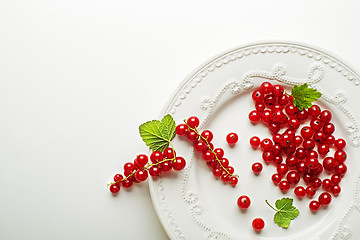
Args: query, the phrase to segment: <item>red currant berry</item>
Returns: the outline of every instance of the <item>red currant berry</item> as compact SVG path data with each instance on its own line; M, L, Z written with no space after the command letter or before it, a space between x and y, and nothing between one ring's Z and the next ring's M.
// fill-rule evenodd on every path
M335 169L336 173L341 176L345 175L345 174L347 171L347 167L344 163L340 163L342 164L337 165Z
M315 200L314 200L310 202L309 204L309 208L312 212L316 212L320 209L320 205L321 206L319 202Z
M202 138L207 140L207 142L211 142L213 138L213 134L212 132L208 130L204 130L201 134Z
M279 189L282 190L280 191L284 193L288 191L290 187L290 183L288 181L284 180L283 180L281 181L280 181L279 185L278 183Z
M328 191L329 191L334 184L333 183L330 179L324 179L322 183L323 188Z
M207 162L211 161L215 159L215 156L213 152L211 151L207 151L203 153L202 156L203 160Z
M256 111L258 111L260 113L264 111L265 109L265 104L261 103L257 103L255 106Z
M220 178L224 183L228 182L230 179L230 175L226 174L228 173L223 173Z
M129 172L130 173L134 171L135 169L135 167L133 163L129 162L128 162L124 164L124 172Z
M295 195L300 198L302 198L306 195L306 191L304 187L300 186L297 186L294 190Z
M238 182L238 178L234 177L236 176L231 176L229 180L230 181L228 181L231 186L236 186Z
M310 126L314 131L318 131L323 127L323 123L319 120L321 119L313 119L312 121L311 119Z
M216 155L218 159L222 159L224 155L224 150L221 148L216 148L215 150L214 148L215 155Z
M226 158L222 158L220 161L222 166L225 168L229 167L229 160Z
M308 186L306 189L306 193L308 197L313 197L315 195L316 191L315 187L313 186Z
M272 134L278 133L280 129L280 124L278 123L273 122L271 123L270 123L268 127L269 129Z
M278 102L279 104L284 106L288 104L289 103L289 99L287 95L283 94L282 95L278 97Z
M251 138L250 139L250 145L255 148L259 146L261 142L259 137L255 136Z
M329 171L333 171L335 168L337 164L337 163L334 158L330 157L327 157L323 159L323 166L325 170Z
M311 185L317 189L321 187L322 186L322 182L320 178L314 178L311 183Z
M335 174L331 176L331 181L335 184L333 185L338 185L341 181L341 176L336 174Z
M274 144L271 151L275 154L273 155L275 155L279 156L282 152L282 148L279 144L275 144L275 146Z
M139 167L143 168L148 162L148 157L144 154L140 154L140 156L139 154L135 160L135 165L137 165Z
M115 174L114 179L115 182L118 183L122 181L123 177L121 174Z
M148 178L148 174L147 170L143 169L140 169L135 172L135 176L136 180L140 182L144 181Z
M234 172L234 168L232 166L228 166L227 168L227 172L231 174L235 173Z
M298 108L291 104L287 105L285 108L285 112L291 117L296 115L296 114L299 110Z
M306 164L309 169L315 169L319 163L318 159L314 158L307 158L306 160Z
M176 171L180 171L184 169L186 165L186 162L184 158L180 157L176 157L175 161L173 161L172 166L172 168Z
M252 165L252 170L255 174L259 174L262 170L263 168L262 164L258 162L257 162L253 164Z
M212 160L208 162L206 162L206 163L208 167L212 170L218 166L218 164L217 160Z
M325 145L326 143L330 148L335 142L335 137L333 135L330 135L326 136L326 137L324 141Z
M323 170L323 167L321 163L318 163L316 167L317 168L311 169L309 169L310 174L314 175L312 176L317 176L321 174Z
M300 174L296 171L290 171L287 175L287 181L291 184L295 185L296 184L300 181Z
M299 147L301 148L297 148L295 152L295 154L296 158L300 159L300 160L305 158L308 154L308 150L307 150L304 148Z
M308 117L308 113L304 108L302 111L298 111L296 114L296 117L300 120L306 120Z
M323 156L327 154L329 151L329 146L325 144L322 144L318 146L318 153Z
M126 179L121 182L123 187L126 188L130 188L133 184L133 180L132 182L129 178L127 179Z
M205 142L202 140L199 140L195 141L193 145L195 150L199 152L203 152L207 150L208 147L207 146L206 142Z
M308 150L312 150L315 146L315 142L314 141L310 139L306 139L303 143L303 147Z
M274 134L272 138L274 143L279 144L280 144L281 135L277 133L275 134Z
M248 118L249 116L249 120L253 123L256 123L260 121L262 115L261 114L261 113L255 110L254 110L250 112Z
M187 119L187 123L190 128L194 128L193 129L198 127L200 122L199 123L199 119L195 116L192 116Z
M272 94L276 97L277 97L281 96L284 92L284 90L282 86L280 85L274 85L272 90Z
M335 147L340 150L344 148L345 148L346 144L346 141L344 139L340 138L336 140L335 143Z
M323 193L321 193L318 199L319 203L323 206L325 206L329 205L332 199L331 195L329 193L325 192Z
M278 156L280 155L276 156L275 156L273 160L273 162L277 165L282 163L283 161L283 160L282 156Z
M150 176L155 177L156 177L160 176L161 172L161 170L158 166L154 165L155 166L151 166L148 171L150 175Z
M294 156L291 156L287 157L285 161L286 162L286 166L287 165L290 167L295 167L297 165L298 161L298 159Z
M243 209L247 209L250 206L251 202L249 197L244 195L242 196L240 196L237 201L237 204L239 208L245 210Z
M305 162L304 161L300 161L296 166L296 170L301 174L302 174L306 173L308 169Z
M222 168L218 167L217 167L213 169L213 175L218 178L220 178L222 176L223 172Z
M188 130L189 130L187 125L185 124L179 124L176 128L175 130L177 135L181 136L185 136L187 134Z
M296 118L291 118L288 122L288 128L292 130L295 130L299 128L300 126L300 121Z
M273 145L272 141L268 138L266 138L262 140L260 146L263 151L270 151L272 149Z
M313 178L310 174L306 173L308 174L304 174L303 177L303 179L306 184L310 184L312 182Z
M330 121L332 117L332 115L330 111L326 110L325 110L323 111L322 111L319 118L320 118L320 119L323 123L327 123L330 122Z
M174 149L171 148L167 148L163 151L163 155L165 159L174 159L176 155L176 153Z
M270 107L274 105L276 101L275 97L271 94L270 94L264 97L264 103L268 106Z
M286 124L288 122L288 118L283 112L283 111L278 110L273 112L272 121L276 123L282 124Z
M261 119L263 122L268 124L272 122L272 119L273 115L272 111L268 110L264 110L261 115Z
M321 111L320 107L316 105L312 105L308 110L309 115L313 118L315 118L319 117L319 116L321 112Z
M238 135L235 133L229 133L226 138L226 140L228 143L229 144L235 144L238 140Z
M300 132L301 136L305 139L309 139L313 136L314 132L312 129L312 128L306 126L302 128Z
M263 93L259 90L255 90L252 94L252 99L253 99L255 103L262 103L264 99L264 97Z
M334 185L333 187L332 185L331 191L334 196L338 196L339 195L341 191L341 187L338 185Z
M319 143L319 144L324 142L324 141L326 137L327 136L323 133L325 132L319 131L315 133L314 132L313 139L315 142L315 143Z
M254 230L258 232L259 231L260 231L264 228L265 224L266 223L262 220L264 219L259 218L255 218L252 222L252 226Z
M273 85L269 82L263 82L260 86L260 90L263 94L267 94L272 92L273 88Z
M298 146L303 142L303 138L301 136L297 135L293 138L295 139L293 140L295 145Z
M120 185L116 184L111 184L110 187L110 192L114 194L118 193L120 190Z
M309 158L318 158L319 156L317 152L313 150L309 152L308 157Z
M337 150L334 154L334 156L335 160L339 163L343 163L346 159L347 157L347 153L346 155L345 151L341 150Z
M159 151L155 151L150 155L150 159L152 163L156 163L163 160L164 158L163 153Z
M169 172L172 168L172 161L164 161L166 162L162 162L160 165L161 171L164 172Z
M279 185L278 184L281 180L281 178L279 174L276 173L272 175L272 180L275 185Z
M291 143L292 145L292 140L293 140L290 135L286 134L283 134L281 137L280 141L280 145L285 148L288 147L290 147Z
M282 111L284 107L285 106L278 104L274 104L271 108L272 111Z
M281 163L283 164L279 164L277 167L277 172L280 176L284 176L288 171L288 165Z
M323 128L323 132L327 135L331 135L335 130L335 126L331 123L328 123L324 125Z
M199 139L199 135L194 131L193 130L189 130L187 133L187 139L192 142L194 142L198 140Z
M264 153L263 151L262 157L265 163L269 163L272 162L275 156L273 152L269 151L265 151Z
M294 144L291 144L290 146L283 149L283 152L288 156L290 156L295 153L296 148Z

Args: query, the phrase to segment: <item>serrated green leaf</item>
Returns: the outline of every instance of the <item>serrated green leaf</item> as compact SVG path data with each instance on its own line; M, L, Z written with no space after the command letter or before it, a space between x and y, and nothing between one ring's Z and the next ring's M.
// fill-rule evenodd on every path
M270 207L276 211L276 212L274 216L274 222L279 226L284 228L288 228L290 224L291 220L295 219L299 214L299 210L294 206L293 205L293 199L289 198L283 198L276 201L275 204L276 209L274 208L266 201Z
M155 120L149 121L144 123L139 126L139 133L146 145L150 147L154 151L164 151L168 147L170 142L174 137L176 135L175 130L176 126L174 120L170 114L167 114L161 121Z
M304 108L309 108L312 106L312 102L316 101L317 99L321 97L321 93L316 90L317 89L309 88L306 82L304 85L298 86L295 85L292 89L292 95L294 99L293 102L294 106L298 107L301 112Z

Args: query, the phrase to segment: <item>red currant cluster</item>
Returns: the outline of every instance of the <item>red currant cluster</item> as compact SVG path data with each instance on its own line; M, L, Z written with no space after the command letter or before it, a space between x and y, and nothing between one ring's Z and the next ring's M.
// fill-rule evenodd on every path
M211 131L207 130L202 131L201 134L197 131L197 127L198 127L200 123L198 117L193 116L185 120L183 124L179 124L176 128L176 133L177 135L186 137L189 141L193 143L193 146L196 152L200 153L202 155L202 159L206 162L207 166L211 169L213 174L216 178L220 178L223 182L228 183L234 186L238 183L238 176L233 174L235 169L229 165L229 160L224 157L224 150L221 148L214 148L214 146L211 142L213 138L213 134ZM238 139L237 135L234 133L232 133L227 136L227 140L229 144L235 144Z
M346 145L345 140L340 138L336 139L333 135L336 127L331 122L332 115L330 111L326 110L321 110L319 106L315 105L307 109L299 110L299 108L294 106L292 96L287 95L281 85L273 85L269 82L265 82L251 94L255 104L255 109L249 113L249 120L254 124L262 121L268 128L272 135L272 139L268 138L261 140L255 136L250 139L250 143L253 148L259 148L263 151L262 158L265 163L275 163L277 172L272 177L272 181L279 187L282 192L287 192L290 187L295 187L302 178L307 187L297 186L294 190L295 195L300 198L306 195L311 198L321 186L325 192L320 194L318 201L314 200L310 202L309 208L313 211L319 210L320 206L327 206L331 201L331 196L329 192L336 196L340 193L341 189L339 184L347 169L345 162L347 155L343 149ZM258 174L262 169L261 163L255 163L253 166L253 171ZM320 175L324 170L332 177L321 180ZM327 156L332 147L335 152L333 156ZM310 125L304 126L300 129L300 126L306 123ZM282 128L287 128L281 133L279 133Z
M186 162L184 158L177 156L174 149L169 147L164 150L163 152L157 151L152 152L150 156L150 163L147 155L143 154L138 155L134 161L135 162L128 162L124 164L124 176L120 174L116 174L114 177L114 182L109 184L110 186L110 191L113 193L118 193L121 186L125 188L129 188L135 183L143 182L147 179L149 174L154 178L159 176L163 173L171 171L173 169L176 171L180 171L185 168Z

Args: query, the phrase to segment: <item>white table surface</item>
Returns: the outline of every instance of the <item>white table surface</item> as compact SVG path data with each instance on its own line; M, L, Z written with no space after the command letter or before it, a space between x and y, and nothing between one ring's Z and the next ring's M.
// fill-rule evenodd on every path
M327 49L351 64L356 69L360 69L359 1L300 1L254 1L242 4L237 1L117 1L82 0L28 1L4 1L0 2L0 239L168 239L153 209L147 183L138 184L129 191L122 191L114 198L105 187L114 174L122 171L123 164L134 159L137 154L148 152L138 134L138 126L145 121L158 118L161 111L180 83L191 71L209 58L232 47L259 40L287 40L308 43Z

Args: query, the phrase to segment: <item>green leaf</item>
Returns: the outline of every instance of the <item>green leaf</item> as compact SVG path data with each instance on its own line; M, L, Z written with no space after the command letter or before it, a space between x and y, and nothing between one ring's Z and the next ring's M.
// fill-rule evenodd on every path
M301 112L304 108L309 108L312 106L312 102L316 101L317 99L321 97L321 93L316 90L317 89L309 88L306 82L304 85L298 86L295 85L292 89L292 95L294 99L293 102L294 106L298 107Z
M149 121L144 123L139 126L139 133L146 145L150 147L154 151L164 151L168 147L170 142L176 135L175 131L176 125L174 120L170 114L167 114L161 121L155 120Z
M299 214L299 210L294 206L293 205L293 199L289 198L283 198L276 201L275 204L276 209L270 205L266 200L266 202L272 209L276 211L275 215L274 216L274 222L279 226L283 228L288 228L290 224L291 220L295 219Z

